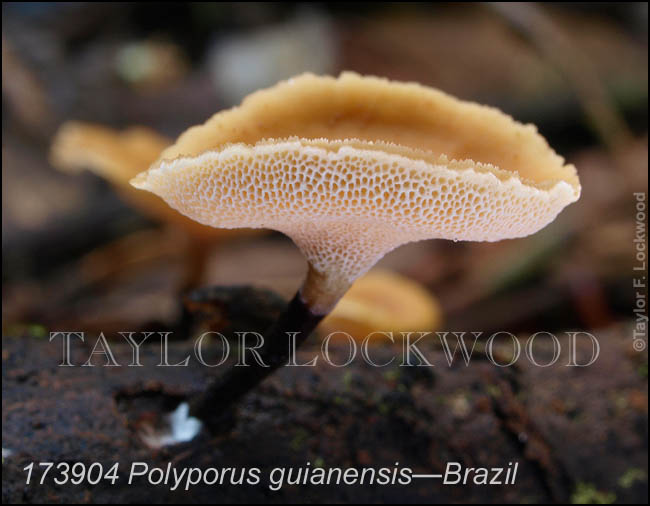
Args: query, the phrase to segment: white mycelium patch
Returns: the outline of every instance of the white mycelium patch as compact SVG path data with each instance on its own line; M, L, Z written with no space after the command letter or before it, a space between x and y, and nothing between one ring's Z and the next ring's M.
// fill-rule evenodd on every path
M140 434L141 438L149 447L156 448L180 443L190 441L200 432L202 425L201 421L196 418L189 416L189 405L184 402L179 405L176 410L165 416L165 424L161 429L156 429L149 427Z

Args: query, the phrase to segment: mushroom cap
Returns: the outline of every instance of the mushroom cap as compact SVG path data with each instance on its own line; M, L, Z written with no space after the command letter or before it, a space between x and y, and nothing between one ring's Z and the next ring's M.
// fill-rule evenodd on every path
M406 242L432 238L481 241L492 241L529 235L551 222L564 207L579 198L580 186L576 171L552 150L532 125L522 125L496 109L462 101L428 87L345 73L337 79L306 74L251 95L238 107L215 115L203 125L188 129L149 169L132 180L133 186L156 193L179 211L200 222L217 227L262 227L278 230L290 236L303 251L317 275L349 283L369 269L386 252Z
M171 140L146 127L135 126L119 131L100 125L76 121L68 121L61 126L56 134L51 147L50 156L51 163L64 172L80 172L88 169L117 186L126 186L131 179L158 158L163 150L171 144Z
M318 327L324 335L335 332L345 332L359 341L374 332L404 332L433 331L440 326L442 319L441 309L436 299L421 285L406 277L393 272L379 269L374 269L355 281L353 285ZM336 338L336 334L331 337Z
M133 126L121 131L100 125L76 121L70 121L63 124L55 135L50 152L50 160L53 166L64 172L76 173L85 170L89 170L112 184L127 202L157 221L174 224L181 227L193 236L200 238L221 237L231 235L238 235L242 232L204 226L172 209L157 196L144 193L135 189L129 184L130 180L156 160L163 149L171 144L171 140L146 127Z

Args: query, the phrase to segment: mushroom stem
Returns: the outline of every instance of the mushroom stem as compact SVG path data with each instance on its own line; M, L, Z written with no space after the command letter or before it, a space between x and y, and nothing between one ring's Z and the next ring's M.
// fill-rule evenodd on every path
M183 276L179 285L179 290L182 295L197 287L201 282L206 272L211 250L211 243L207 239L199 238L189 237L188 243L186 247L185 263ZM216 243L215 239L212 244Z
M303 297L300 290L293 298L286 309L265 333L263 346L255 350L264 364L264 367L254 360L246 366L233 367L222 376L218 378L202 393L190 402L190 413L203 421L208 428L214 431L219 429L229 408L279 367L287 364L294 350L303 343L326 314L315 313L310 305ZM295 345L292 345L290 335L286 333L295 333Z
M339 300L343 297L350 287L352 283L343 277L324 274L309 264L307 275L299 294L313 313L325 316L330 313Z

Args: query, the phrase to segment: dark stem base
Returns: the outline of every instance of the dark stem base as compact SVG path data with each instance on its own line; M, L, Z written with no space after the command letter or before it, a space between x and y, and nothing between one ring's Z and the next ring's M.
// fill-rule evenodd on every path
M253 389L278 368L287 364L292 352L291 340L287 332L298 332L295 338L296 350L307 338L324 316L312 313L306 304L302 301L298 292L275 323L263 334L265 344L260 348L256 349L266 367L261 366L255 360L251 360L248 366L233 367L210 385L206 391L190 401L190 414L198 418L212 431L218 431L233 414L228 410L246 394Z

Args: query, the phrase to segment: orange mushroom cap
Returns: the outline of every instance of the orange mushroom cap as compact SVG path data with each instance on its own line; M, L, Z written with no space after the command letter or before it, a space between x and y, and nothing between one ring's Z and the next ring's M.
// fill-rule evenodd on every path
M50 160L54 166L65 172L79 172L88 169L112 183L121 186L126 185L129 180L158 158L163 150L171 144L171 140L146 127L135 126L119 131L100 125L76 121L68 121L60 127L51 145Z
M203 125L189 129L147 171L135 177L131 184L159 195L173 207L198 222L221 228L256 227L275 229L291 237L307 257L311 270L302 296L323 313L327 312L355 279L372 267L385 253L402 244L430 238L487 241L526 236L549 224L565 206L580 198L580 185L575 169L553 151L532 125L522 125L496 109L462 101L427 87L344 73L337 79L306 74L251 95L238 107L215 115Z
M322 334L344 332L361 341L374 332L402 332L435 331L442 322L442 312L436 298L421 285L409 278L386 270L374 269L355 281L348 291L319 325Z
M121 131L97 124L74 121L68 121L61 126L54 138L50 152L50 160L53 166L64 172L74 173L89 170L112 184L127 202L155 220L179 226L196 238L208 238L238 235L244 231L220 230L202 225L170 208L163 200L156 196L137 191L129 184L130 180L156 160L164 148L172 144L170 139L147 127L133 126Z

